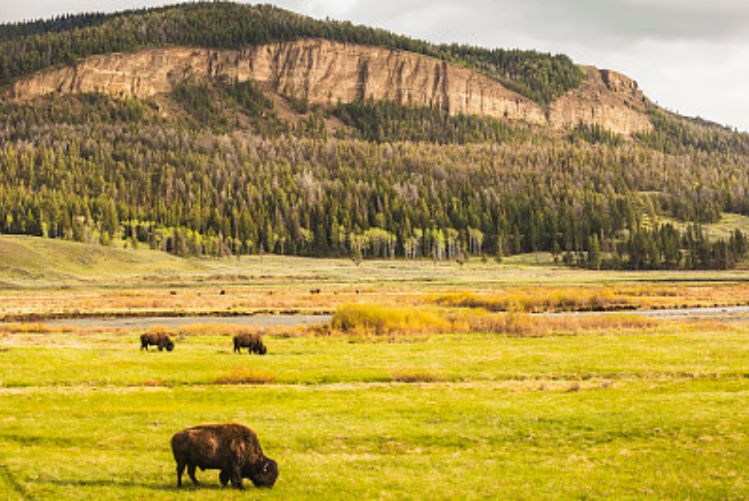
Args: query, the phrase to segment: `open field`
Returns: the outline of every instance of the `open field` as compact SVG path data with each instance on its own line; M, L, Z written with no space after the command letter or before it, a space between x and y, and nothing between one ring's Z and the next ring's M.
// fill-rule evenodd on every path
M198 474L208 485L178 493L168 443L171 434L188 425L204 422L240 421L256 428L268 455L280 461L281 475L275 489L252 494L268 498L543 498L576 497L737 498L749 496L747 465L749 326L743 325L661 323L642 330L580 332L576 335L527 338L485 334L413 336L376 338L351 336L268 338L268 356L232 355L228 337L208 334L184 337L173 353L139 353L136 333L77 332L5 334L0 343L0 484L13 497L68 499L164 498L214 499L243 496L218 490L217 471Z
M593 272L552 267L540 256L521 256L500 264L473 260L467 264L396 261L321 260L272 256L219 260L181 260L155 252L114 249L20 237L0 237L3 264L0 273L0 316L16 323L0 323L0 499L240 499L248 496L278 499L665 498L749 498L749 413L749 322L739 316L730 322L658 320L634 316L627 310L749 304L749 272ZM274 490L241 494L218 489L217 471L197 473L204 486L177 491L169 443L172 433L201 422L241 421L257 430L266 453L280 462L280 478ZM209 315L205 325L174 326L172 334L178 346L173 353L139 352L137 323L118 328L96 326L64 327L33 323L56 317L152 315ZM265 357L232 354L230 342L234 326L222 326L220 315L279 313L336 313L328 328L289 327L263 328L269 351ZM616 310L620 313L551 315L545 313Z
M338 306L353 303L396 305L434 304L447 297L473 297L481 307L543 311L602 309L638 309L749 305L749 270L676 272L598 272L536 264L535 256L519 256L500 264L473 259L462 267L453 262L409 261L365 261L358 267L349 259L315 259L272 256L213 259L180 259L155 251L111 249L83 244L26 237L1 236L0 241L0 319L32 321L48 318L99 315L155 316L260 314L265 313L330 313Z

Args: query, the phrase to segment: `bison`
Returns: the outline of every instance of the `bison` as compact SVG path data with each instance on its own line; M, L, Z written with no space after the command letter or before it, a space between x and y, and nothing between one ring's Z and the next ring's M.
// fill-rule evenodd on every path
M165 349L170 352L174 349L174 343L167 334L159 333L145 333L140 336L141 344L141 350L146 349L148 352L149 346L153 345L157 346L159 351L163 351Z
M192 427L177 433L171 438L171 447L177 466L177 486L182 487L182 476L186 466L190 478L195 485L199 483L195 476L196 468L220 470L219 481L224 488L230 480L235 489L243 489L243 478L249 478L256 487L272 487L278 476L278 467L276 461L265 456L255 433L246 426L239 424L215 424Z
M241 353L241 348L248 348L248 354L255 353L261 355L265 355L267 352L267 348L264 344L261 335L254 333L245 333L236 335L233 339L234 347L234 353Z

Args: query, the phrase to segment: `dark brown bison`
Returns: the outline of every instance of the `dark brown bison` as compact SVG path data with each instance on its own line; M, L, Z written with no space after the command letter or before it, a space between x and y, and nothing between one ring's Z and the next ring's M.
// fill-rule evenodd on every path
M171 439L172 450L177 466L177 486L182 487L182 475L186 466L190 478L194 484L198 484L195 474L196 468L203 470L212 469L220 470L219 480L224 488L230 480L234 488L243 489L243 478L249 478L256 487L272 487L278 476L278 467L276 462L264 455L256 434L248 427L238 424L200 425L177 433Z
M248 354L255 353L261 355L265 355L267 352L267 348L264 344L260 334L252 333L237 334L233 339L234 347L234 353L241 353L242 348L248 348Z
M167 334L159 333L145 333L140 336L141 344L141 350L148 350L151 345L157 346L159 351L163 351L165 349L170 352L174 349L174 343Z

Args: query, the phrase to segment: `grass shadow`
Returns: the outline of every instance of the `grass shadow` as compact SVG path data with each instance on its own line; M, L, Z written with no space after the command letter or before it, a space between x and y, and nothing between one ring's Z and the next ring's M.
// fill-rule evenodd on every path
M55 479L42 482L62 487L107 487L130 488L139 488L157 491L172 492L186 491L205 490L217 491L227 489L222 487L217 483L207 483L203 482L199 485L195 486L188 480L181 488L176 486L176 482L167 485L162 483L154 483L131 481L101 480L59 480Z
M22 498L20 499L25 499L26 495L26 491L16 478L11 472L6 465L0 463L0 486L4 483L10 487L11 492L5 493L8 495L8 499L11 499L11 494L14 493ZM4 478L5 482L2 482Z

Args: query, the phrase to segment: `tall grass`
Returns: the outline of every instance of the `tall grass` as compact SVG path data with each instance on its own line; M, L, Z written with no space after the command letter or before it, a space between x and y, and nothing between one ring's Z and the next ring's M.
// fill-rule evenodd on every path
M336 309L331 322L331 329L345 333L354 334L368 334L381 335L399 333L447 332L452 328L451 323L437 312L432 309L424 308L397 308L372 305L353 304L342 306Z
M512 336L535 337L554 335L574 334L585 331L619 330L651 328L659 324L655 320L631 314L620 313L601 315L569 315L553 316L533 315L520 311L494 313L483 309L463 310L446 310L422 308L389 308L367 305L348 305L337 309L330 323L330 331L358 335L376 335L442 333L494 333Z
M78 332L80 329L70 326L54 326L37 323L8 323L6 324L0 324L0 334L40 334L63 333L69 333Z
M495 312L510 311L535 312L603 311L626 310L636 307L632 301L627 297L607 288L603 289L568 288L551 290L537 289L531 292L514 292L491 296L479 296L469 292L464 292L444 294L430 298L433 303L446 307L479 308Z
M511 312L495 314L488 313L469 315L467 321L455 320L456 325L464 326L461 331L504 334L509 336L524 337L542 337L552 335L573 335L584 332L606 331L613 330L645 329L656 327L659 323L655 320L631 314L614 314L581 316L577 315L549 316L536 316L522 312Z

